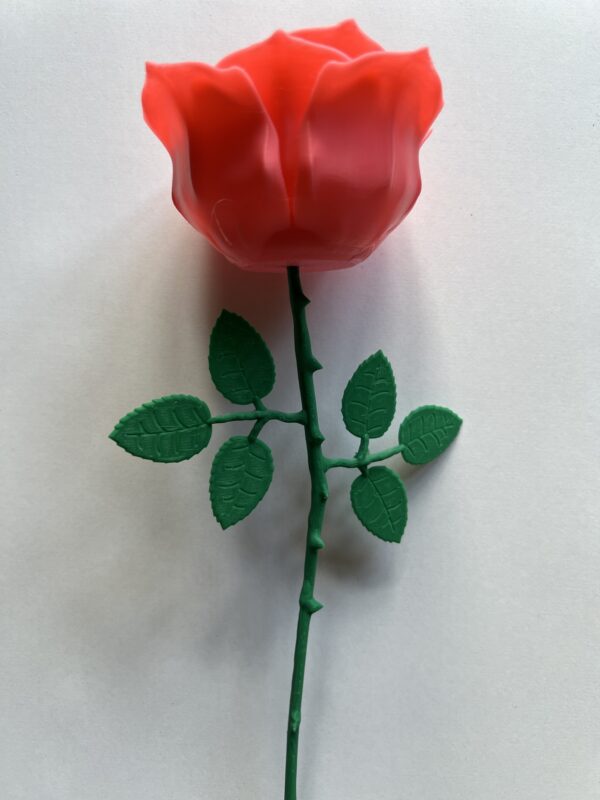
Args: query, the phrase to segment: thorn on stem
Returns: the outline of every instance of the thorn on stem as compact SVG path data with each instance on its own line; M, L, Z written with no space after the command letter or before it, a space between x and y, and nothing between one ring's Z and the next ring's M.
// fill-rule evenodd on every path
M300 597L300 605L307 613L311 615L323 608L323 605L314 598L311 585L307 582L305 582Z
M325 544L318 531L311 531L310 538L310 546L315 549L319 550L324 548Z

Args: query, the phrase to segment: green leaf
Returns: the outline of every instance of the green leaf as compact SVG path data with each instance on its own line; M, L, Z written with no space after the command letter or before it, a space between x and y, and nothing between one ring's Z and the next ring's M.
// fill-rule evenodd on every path
M353 509L358 518L369 531L382 540L389 542L400 542L407 520L407 499L404 485L400 479L393 471L386 467L377 466L368 469L366 473L356 478L351 487L351 501Z
M210 478L210 499L213 512L217 520L224 529L242 520L256 507L269 488L273 474L273 461L271 451L265 443L259 440L251 442L244 436L234 436L225 442L217 453L213 462Z
M272 356L265 342L255 329L240 316L224 310L219 317L211 333L209 351L209 367L212 378L218 390L230 401L237 404L251 404L257 399L265 397L272 390L275 379L275 368Z
M439 456L451 443L457 435L462 424L461 418L447 408L431 405L418 408L410 413L402 422L399 433L399 443L405 446L402 456L409 463L418 465L427 463Z
M158 462L168 463L186 460L197 454L207 446L211 437L210 411L204 402L193 396L181 395L170 395L144 404L122 418L110 435L111 439L132 455Z
M347 429L357 437L378 438L384 434L393 420L396 404L396 391L393 371L385 355L379 350L361 363L346 386L342 401L342 414Z

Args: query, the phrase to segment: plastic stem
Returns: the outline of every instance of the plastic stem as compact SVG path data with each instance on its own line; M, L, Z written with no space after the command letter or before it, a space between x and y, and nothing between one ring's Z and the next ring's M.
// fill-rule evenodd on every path
M263 408L252 411L244 412L237 412L211 417L208 423L213 424L227 423L234 421L239 421L276 420L288 423L295 423L304 424L305 416L303 411L291 413L283 412L275 410Z
M294 330L295 351L302 408L305 415L305 434L308 464L311 486L311 497L308 524L303 582L299 600L300 605L296 638L288 720L285 783L285 800L296 800L299 732L301 717L301 708L310 624L311 616L323 606L314 598L314 588L317 568L318 552L324 545L321 536L321 532L328 493L325 462L322 452L323 436L319 427L313 375L321 366L313 355L306 318L305 309L309 301L302 291L299 267L291 266L287 269L290 301Z
M362 456L357 455L355 458L334 458L336 459L325 458L325 470L338 467L351 468L360 468L374 462L385 460L400 453L405 449L405 445L399 444L388 449Z

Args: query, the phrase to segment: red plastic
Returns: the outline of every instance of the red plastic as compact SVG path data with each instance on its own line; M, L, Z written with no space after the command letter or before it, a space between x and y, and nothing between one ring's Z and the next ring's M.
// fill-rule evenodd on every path
M409 212L421 191L418 151L442 105L441 83L426 49L408 53L385 52L350 19L334 27L275 33L263 42L228 55L215 67L199 63L164 65L148 64L142 101L146 121L170 153L173 164L173 201L185 218L209 239L215 248L240 267L257 270L281 269L293 263L307 269L327 269L351 266L365 259Z

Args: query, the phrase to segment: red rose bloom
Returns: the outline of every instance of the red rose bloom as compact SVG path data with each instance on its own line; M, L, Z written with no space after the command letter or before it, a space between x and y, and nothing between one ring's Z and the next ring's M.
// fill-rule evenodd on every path
M265 41L229 55L215 67L200 63L162 65L148 64L143 97L144 118L169 151L173 164L173 201L183 216L209 239L213 246L240 267L257 270L280 269L292 264L311 269L329 269L354 265L367 257L409 212L421 191L418 151L441 107L441 84L426 49L405 53L386 52L360 30L353 20L334 27L302 30L289 34L279 31Z

